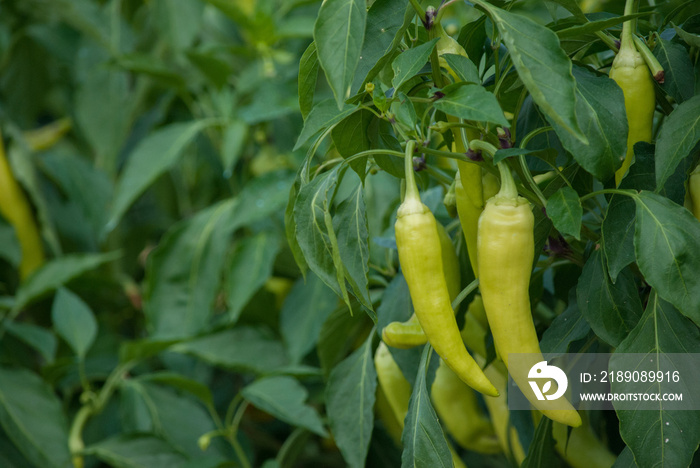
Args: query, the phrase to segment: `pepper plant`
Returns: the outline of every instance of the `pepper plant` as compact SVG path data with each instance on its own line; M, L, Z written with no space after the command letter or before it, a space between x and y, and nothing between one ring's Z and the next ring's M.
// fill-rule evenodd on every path
M697 464L700 418L697 410L588 410L584 405L551 412L534 401L531 410L509 409L508 371L519 388L527 386L525 375L510 364L509 353L606 353L656 358L700 352L700 188L698 174L700 131L700 4L694 1L506 0L437 1L405 0L180 0L30 0L0 3L0 466L74 467L517 466L689 466ZM679 385L691 400L699 394L685 378Z

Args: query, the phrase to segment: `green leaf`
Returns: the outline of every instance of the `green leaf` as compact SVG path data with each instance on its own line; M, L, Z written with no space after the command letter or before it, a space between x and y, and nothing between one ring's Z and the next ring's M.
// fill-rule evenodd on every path
M400 152L403 152L400 143L394 134L391 124L387 121L383 119L374 119L371 123L368 132L370 141L373 148L380 149L387 149ZM405 177L403 159L392 155L382 154L375 154L374 159L379 167L391 175L401 179Z
M369 241L368 224L363 189L358 183L351 195L338 206L333 221L333 228L337 233L337 242L344 271L345 279L350 285L357 300L369 310L373 310L368 287L369 263Z
M657 42L653 52L664 70L664 83L660 86L679 103L686 101L694 96L693 64L686 49L683 45L660 38Z
M424 66L428 60L439 38L435 38L425 43L413 48L406 50L397 56L392 63L392 68L394 72L394 77L391 83L396 91L402 86L401 85L418 73Z
M162 174L175 164L177 160L187 146L201 130L215 123L211 119L182 123L173 123L156 131L141 141L129 156L125 167L117 183L108 223L105 229L109 231L115 228L131 204Z
M606 256L609 275L614 284L620 271L625 267L635 261L634 244L634 229L636 216L635 214L634 201L630 196L614 195L610 199L602 227L602 246ZM635 160L626 176L622 179L619 189L655 190L654 159L654 147L648 143L640 142L635 145Z
M616 460L612 468L638 468L638 466L635 462L633 453L629 447L625 446L625 447Z
M300 59L299 69L298 84L299 107L303 118L306 119L313 107L313 100L317 81L319 64L317 50L315 42L312 42L305 51Z
M314 408L305 404L308 394L307 390L294 378L287 376L275 376L260 379L245 387L241 391L242 396L257 408L268 413L276 418L295 426L303 427L318 435L325 437L327 433L318 414Z
M409 131L413 131L418 123L418 118L414 106L409 97L402 92L399 92L396 97L399 98L390 104L391 111L394 115L396 121L405 126Z
M213 52L204 52L196 50L187 50L185 53L188 59L206 78L206 79L218 89L221 89L227 85L229 78L232 73L232 67L228 62L219 57Z
M170 229L158 246L149 256L146 272L144 295L144 312L151 327L153 338L163 340L182 338L193 336L205 329L212 314L213 303L218 292L225 263L225 254L229 246L229 237L235 228L236 199L215 204L194 216L179 223Z
M363 109L350 115L337 124L331 131L331 136L338 152L343 158L347 158L357 153L370 149L370 143L368 135L368 128L375 115L369 111ZM361 180L364 180L366 173L366 159L358 159L350 163L350 167L357 173Z
M626 148L626 139L620 137L627 134L628 128L624 105L624 97L622 91L614 81L604 76L597 76L584 68L574 67L574 75L577 82L575 111L580 127L588 140L586 145L565 129L551 116L547 116L564 146L584 169L603 182L611 178L622 162Z
M638 266L647 282L657 291L660 297L669 302L697 324L700 324L700 274L700 251L695 247L700 236L700 224L688 210L663 197L643 190L635 199L636 205L636 224L634 242Z
M629 20L649 15L649 13L636 13L631 15L619 16L593 21L588 21L583 24L559 30L556 33L560 39L586 35L605 30Z
M391 322L408 320L413 312L413 307L407 283L403 275L400 271L392 279L386 288L382 297L382 303L377 309L379 333Z
M430 400L430 394L428 390L427 375L433 349L427 344L423 349L418 374L413 389L402 436L402 442L404 449L402 456L402 467L421 467L425 466L436 467L452 467L452 457L444 434Z
M700 441L700 426L697 411L667 411L660 404L658 411L617 410L622 438L634 454L634 458L640 467L655 466L689 466ZM700 353L700 331L669 304L659 298L656 294L652 293L644 315L637 326L617 348L615 354L627 354L624 360L624 370L632 369L629 357L630 353L637 354L640 368L648 368L642 361L668 362L667 353ZM692 395L698 390L683 379L678 383L669 382L650 384L650 393L662 393L671 392ZM624 391L624 383L612 382L612 392ZM610 370L614 370L617 357L613 354L609 366Z
M623 270L618 277L615 285L610 282L603 260L602 253L598 250L592 253L584 267L577 286L577 295L578 307L595 333L603 340L613 346L617 346L629 333L636 325L642 314L642 307L634 277L629 270Z
M497 27L508 50L519 76L543 113L553 122L584 144L589 143L586 135L580 130L575 109L576 95L571 61L561 48L556 34L548 29L523 16L509 12L480 1L479 5L486 10ZM537 43L537 47L533 47L533 43Z
M581 223L583 212L580 200L576 191L567 186L562 188L553 194L547 201L547 214L553 222L554 226L560 233L572 236L578 240L580 240Z
M413 8L403 0L376 0L369 9L367 16L365 35L358 65L353 84L353 89L360 92L365 83L371 81L376 77L389 61L393 59L400 43L415 14ZM399 13L403 11L403 16Z
M231 172L238 161L241 155L246 142L246 138L249 133L249 127L244 121L237 119L229 122L224 131L223 140L221 150L221 161L225 171Z
M520 468L530 468L553 467L560 465L554 448L555 442L552 436L552 420L547 417L541 418L536 430L527 455Z
M672 23L671 24L676 32L687 45L697 48L700 47L700 35L688 32ZM697 23L697 18L693 18L696 20Z
M168 63L155 56L142 53L130 53L117 57L117 63L121 68L134 74L141 75L151 78L157 83L165 87L184 89L187 83L184 77L179 73Z
M468 58L461 55L453 54L444 54L442 57L456 74L460 81L476 84L480 84L481 82L478 70L475 64Z
M544 354L559 354L568 353L570 344L585 337L589 332L591 328L581 313L578 306L576 299L575 291L572 291L567 309L554 319L554 320L544 333L539 346Z
M12 266L17 267L19 266L21 259L21 249L14 227L8 223L5 219L0 217L0 257L9 262Z
M300 190L295 202L294 215L296 226L296 237L305 259L310 269L315 273L349 305L349 298L345 282L345 271L343 267L330 213L333 195L338 182L340 166L336 166L331 170L318 176Z
M323 323L319 336L317 351L318 357L325 376L328 377L337 364L354 348L354 344L356 340L361 339L360 335L366 331L366 327L368 320L368 315L349 311L346 306L342 306L335 309Z
M28 370L0 367L0 423L13 443L34 466L62 468L71 462L68 447L68 426L60 401L51 388L38 376Z
M355 71L359 61L365 33L367 12L365 2L357 0L325 0L321 6L314 27L314 41L317 47L319 62L325 73L329 84L334 94L338 109L342 109L344 101L350 97L351 87Z
M362 346L335 367L331 373L326 390L327 411L332 434L345 460L350 467L364 467L374 424L374 406L377 382L377 377L373 359L372 346L374 333L370 333Z
M281 248L280 239L273 233L263 231L253 236L246 238L239 243L228 267L227 286L226 292L228 309L227 313L229 323L236 323L244 307L253 296L265 283L272 273L275 259Z
M475 64L480 63L485 49L484 45L487 39L487 34L485 25L488 18L486 15L481 15L480 17L473 21L464 25L461 29L457 41L458 43L463 46L470 60Z
M66 341L81 360L84 360L87 352L93 344L97 334L98 326L94 314L90 308L81 298L65 288L59 288L53 302L52 311L52 320L57 333Z
M238 327L209 335L187 342L174 345L171 350L173 351L192 355L213 365L242 372L250 372L258 374L272 371L287 364L284 348L281 342L269 337L259 329L246 326L238 326Z
M303 128L293 149L295 151L300 148L315 135L322 130L336 124L357 110L356 106L347 105L340 111L331 99L326 99L316 104L305 119Z
M204 4L200 2L187 1L174 3L168 0L155 0L154 18L156 19L156 25L160 33L174 49L183 49L190 46L202 29L200 25L204 8Z
M50 331L42 327L31 324L12 321L5 324L5 328L8 334L13 336L39 352L47 364L52 364L54 361L58 345L57 337Z
M291 362L298 363L314 348L318 340L323 323L338 305L338 298L334 291L327 287L315 274L311 273L306 277L306 281L299 278L287 297L280 313L280 331L289 353Z
M46 263L38 270L32 274L16 293L13 310L16 314L27 305L83 274L119 257L119 253L106 253L104 254L72 254L59 257Z
M487 91L481 85L466 84L468 85L452 85L444 89L445 96L435 101L434 106L437 109L453 116L468 120L492 123L506 127L511 126L506 119L495 96Z
M119 434L87 447L84 453L91 455L116 468L139 468L150 467L155 468L164 467L183 468L187 461L184 455L163 440L153 436L140 434L136 435Z
M657 190L664 185L667 179L672 176L680 162L689 155L700 139L700 94L680 104L664 121L658 133L656 148L656 180Z
M212 407L214 406L213 396L209 387L195 380L190 379L174 372L162 371L150 373L138 377L138 381L160 383L165 384L184 391L196 397L203 403Z

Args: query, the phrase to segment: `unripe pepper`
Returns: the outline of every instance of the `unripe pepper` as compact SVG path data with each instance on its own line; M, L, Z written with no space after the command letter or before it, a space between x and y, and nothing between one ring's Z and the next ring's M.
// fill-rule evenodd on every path
M21 247L22 255L19 269L21 278L25 279L44 262L44 253L41 238L28 201L12 172L5 153L1 133L0 136L0 213L14 228Z
M543 359L531 313L528 289L534 257L534 218L527 200L518 196L515 184L507 166L503 162L498 164L501 175L501 189L498 194L488 201L479 221L477 250L480 269L480 290L496 348L514 380L533 405L551 419L574 427L581 426L581 420L576 410L566 401L560 404L567 409L544 409L541 403L532 394L528 381L528 370ZM529 361L521 363L517 368L508 365L510 353L529 353Z
M463 344L451 304L449 293L443 272L443 263L436 220L430 211L421 201L415 181L412 158L415 146L415 141L408 141L405 155L406 193L404 200L398 210L395 230L399 259L409 290L416 315L430 343L445 362L462 380L476 390L489 395L499 394L468 352Z
M625 108L628 122L627 152L622 165L615 173L616 186L619 186L620 182L631 165L634 154L634 144L640 141L651 142L653 118L655 107L655 95L653 79L645 61L634 45L633 35L634 19L623 23L620 49L613 62L610 72L610 76L622 90L624 95ZM632 2L628 1L625 8L625 15L631 14Z
M385 327L382 331L382 338L386 344L395 348L406 349L425 344L428 339L419 323L418 319L414 313L406 322L392 322ZM443 270L451 302L460 293L460 270L459 261L453 244L445 229L441 223L436 223L440 242L440 247L443 266Z

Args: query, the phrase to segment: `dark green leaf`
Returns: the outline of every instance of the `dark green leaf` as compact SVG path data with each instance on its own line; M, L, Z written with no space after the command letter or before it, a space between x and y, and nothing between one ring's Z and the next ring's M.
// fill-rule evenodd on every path
M579 309L595 333L602 339L613 346L617 346L636 325L642 314L642 307L633 275L627 270L623 270L618 277L615 284L611 283L604 265L602 253L598 250L592 253L585 265L577 286L577 299Z
M223 60L213 53L207 52L202 52L194 50L188 50L185 55L199 71L217 88L222 89L227 83L232 71L231 65L227 61Z
M0 373L0 422L7 435L21 452L34 466L61 468L71 462L68 447L68 426L60 401L51 388L38 376L27 370L2 367Z
M458 43L463 46L470 60L475 64L480 63L484 52L487 36L485 24L486 24L487 16L483 15L477 19L463 26L460 31L459 35L457 39Z
M664 121L658 133L656 148L656 178L657 190L664 185L667 179L672 176L680 162L689 155L700 139L700 94L679 105Z
M275 376L260 379L245 387L241 391L242 396L256 407L283 421L295 426L303 427L323 437L327 435L319 416L313 408L305 404L308 394L307 390L294 378L287 376Z
M165 384L184 391L196 397L203 403L212 407L214 404L213 398L209 387L195 380L190 379L174 372L162 371L146 374L139 377L139 381L161 383Z
M48 365L53 363L58 345L57 337L52 332L41 327L33 324L17 322L8 322L5 326L7 333L15 337L39 352Z
M84 359L87 352L93 344L97 334L98 326L94 315L92 311L89 307L81 298L65 288L59 288L53 302L52 311L52 321L57 332L69 345L82 361Z
M400 272L394 276L389 284L386 288L382 297L382 303L377 309L379 333L382 329L390 323L396 321L407 321L413 312L413 308L407 283L402 273Z
M626 139L620 137L628 132L623 93L613 80L603 76L597 76L591 72L577 66L574 70L577 85L576 92L576 116L581 129L588 139L588 144L584 144L577 138L565 129L551 116L546 116L555 129L563 145L584 169L603 182L612 177L616 169L621 165L626 148Z
M243 326L239 326L234 329L220 332L173 346L172 351L184 353L193 355L213 365L244 372L263 373L272 371L287 364L284 348L281 342L267 336L261 331L255 328Z
M298 88L299 102L300 110L304 119L308 116L313 106L313 100L317 81L319 64L315 42L312 42L301 57L299 67Z
M689 211L665 198L650 192L642 191L635 199L637 216L634 241L637 263L646 280L658 293L660 297L674 305L685 315L700 325L700 277L697 273L700 269L700 251L695 247L700 236L700 224Z
M453 467L452 457L444 434L430 400L427 381L427 375L432 349L428 344L423 350L419 367L411 398L402 436L402 442L404 449L402 456L402 467Z
M672 24L677 34L682 38L684 42L692 47L696 48L700 47L700 36L697 34L692 34L677 26Z
M389 149L394 151L403 152L400 144L393 132L391 124L387 121L383 119L374 119L368 129L370 141L373 148L380 149ZM403 159L392 155L375 154L374 159L378 166L385 171L395 177L400 178L405 178Z
M556 317L550 326L544 333L540 345L542 352L546 354L551 353L555 354L568 353L570 344L585 337L590 330L590 327L580 312L574 292L566 310Z
M362 346L335 367L331 373L326 391L327 410L332 433L339 448L349 466L354 467L364 467L374 423L374 406L377 382L377 377L373 359L372 346L374 336L372 332Z
M86 454L92 455L116 468L138 468L151 467L155 468L162 467L183 468L187 461L184 455L163 440L150 435L132 435L120 434L107 439L103 440L86 448Z
M365 33L367 12L365 3L357 0L327 0L322 3L314 28L314 41L317 47L319 62L325 73L330 86L334 94L338 109L342 109L344 101L350 97L352 81L359 61Z
M413 48L406 50L397 56L392 63L392 68L394 72L394 77L391 83L396 91L401 87L401 85L418 73L424 66L428 60L439 38L436 38L430 41Z
M555 442L552 436L552 422L549 418L543 417L540 421L535 432L534 436L527 455L520 468L526 468L555 467L561 465L554 450Z
M623 450L619 455L612 468L637 468L637 465L634 460L634 455L629 447L625 446Z
M336 364L342 360L350 350L354 349L354 345L356 341L362 333L366 332L365 326L369 320L367 315L356 311L350 312L346 306L336 308L323 323L320 333L317 348L317 353L325 376L329 376Z
M314 348L318 340L323 323L338 305L337 295L329 288L314 274L310 273L306 276L306 280L299 279L286 298L280 314L280 331L289 352L291 363L299 363L305 355Z
M634 14L609 18L595 21L590 21L583 24L559 30L556 33L560 39L574 37L594 33L598 31L602 31L629 20L645 16L648 16L648 13L638 13Z
M409 98L402 91L397 94L398 99L391 104L391 111L394 115L396 121L405 126L409 131L413 131L418 123L418 118L413 104Z
M227 269L227 291L228 319L231 324L237 322L243 308L253 296L265 283L272 273L275 259L281 247L280 240L275 234L263 231L253 236L246 238L239 243Z
M653 52L655 56L659 61L664 70L664 82L661 87L680 104L694 96L693 64L685 48L680 44L668 41L664 39L660 38Z
M13 309L16 313L35 300L65 284L71 280L106 263L117 259L119 254L111 253L103 254L79 254L65 255L48 262L30 276L17 292Z
M583 212L580 200L576 191L567 186L562 188L550 197L547 202L547 214L553 222L555 228L561 233L566 235L570 235L577 239L580 239L581 223Z
M586 135L580 129L575 108L576 94L571 62L561 48L557 36L550 30L521 15L511 13L491 5L484 3L482 5L487 11L496 25L509 52L514 65L520 77L534 100L545 115L569 134L584 144L588 142ZM539 45L533 48L535 42Z
M338 151L343 158L347 158L357 153L371 149L368 134L368 128L371 122L375 118L373 113L364 109L350 115L337 124L331 132L331 136ZM361 158L350 163L351 168L355 171L363 181L366 174L366 159Z
M700 441L700 426L697 411L667 411L660 404L658 411L617 410L620 423L620 433L624 441L634 454L634 458L640 467L663 466L689 466ZM665 355L669 353L700 353L700 331L669 304L659 298L656 294L652 293L644 315L637 326L616 350L615 354L627 353L623 361L624 370L631 370L635 364L641 369L648 367L643 361L654 360L658 363L667 360ZM691 395L698 390L690 387L684 379L677 383L669 382L650 384L650 393L662 393L671 392ZM612 382L612 392L624 391L624 383ZM610 370L614 370L617 356L613 355L609 366ZM630 362L630 352L639 357L637 363Z
M327 99L316 104L310 111L305 120L304 125L297 141L294 147L295 151L300 148L315 135L322 130L336 124L357 110L358 107L347 105L340 111L332 99Z
M184 150L199 132L214 123L209 120L187 122L171 124L158 130L142 140L130 155L123 171L117 183L108 223L105 229L109 231L115 228L128 208L157 177L162 174L175 164Z

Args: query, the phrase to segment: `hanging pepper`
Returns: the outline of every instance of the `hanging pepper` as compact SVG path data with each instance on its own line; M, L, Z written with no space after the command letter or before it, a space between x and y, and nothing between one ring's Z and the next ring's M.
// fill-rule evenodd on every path
M651 142L653 118L655 107L655 94L653 80L645 61L634 45L633 30L636 26L636 20L630 20L623 23L620 49L613 62L610 72L610 76L623 91L626 112L628 123L627 152L622 165L614 174L617 187L632 163L634 155L634 144L640 141ZM632 1L628 0L625 6L625 15L632 14Z
M489 395L499 394L469 354L463 344L452 307L443 269L440 241L435 219L430 211L421 201L415 181L412 158L415 146L415 141L408 141L405 155L406 193L404 200L398 210L395 230L399 259L410 293L416 315L430 343L445 362L462 380L476 390Z
M531 313L528 289L534 257L534 218L527 200L518 196L515 183L505 163L501 161L498 165L501 176L501 188L498 194L489 200L479 220L477 253L480 270L480 290L496 349L504 362L515 382L535 407L553 420L575 427L581 426L581 419L576 410L567 402L560 404L567 409L546 409L532 394L528 379L528 370L543 359ZM521 363L517 368L509 366L510 353L528 353L530 362Z

